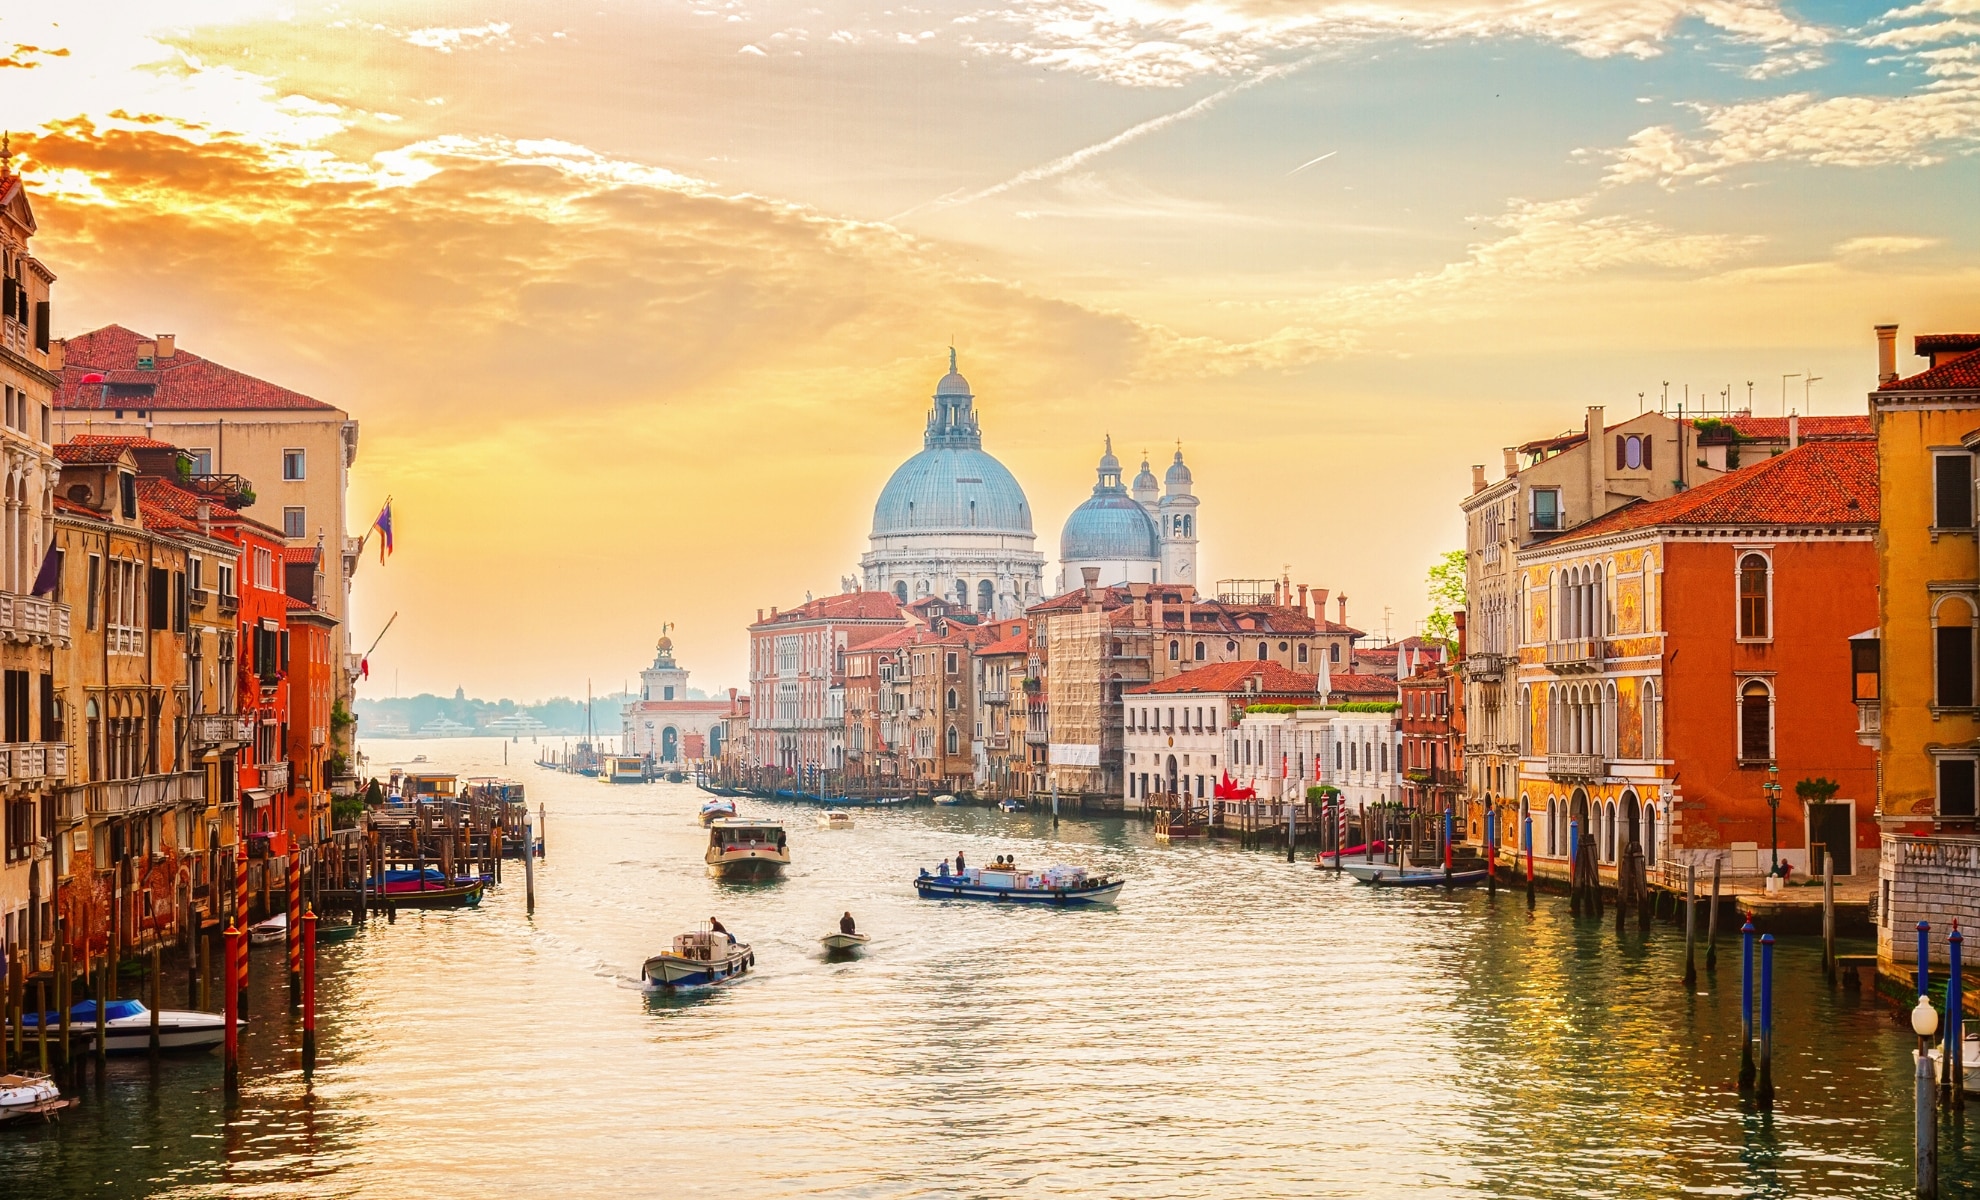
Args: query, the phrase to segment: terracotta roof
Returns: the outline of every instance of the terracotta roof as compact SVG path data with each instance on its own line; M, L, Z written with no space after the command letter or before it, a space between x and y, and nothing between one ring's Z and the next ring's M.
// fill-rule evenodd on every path
M1962 354L1980 349L1980 334L1969 333L1917 335L1914 340L1914 351L1918 356L1927 357L1948 354Z
M1626 506L1586 524L1548 545L1558 545L1623 531L1669 525L1709 526L1876 526L1880 510L1875 441L1870 438L1813 442L1662 500Z
M1980 350L1943 362L1919 374L1880 385L1879 391L1944 391L1980 389Z
M1394 699L1398 689L1398 681L1391 676L1364 674L1348 672L1332 672L1329 679L1330 693L1337 698L1344 696L1380 696L1387 699Z
M980 647L975 651L979 656L1018 654L1027 654L1030 646L1030 636L1025 633L1019 633L1001 639Z
M107 516L86 505L75 502L57 493L52 499L53 507L56 511L98 521L108 521Z
M795 608L767 615L756 627L816 620L880 620L901 618L901 606L892 593L885 591L857 591L819 597Z
M194 410L335 410L335 406L203 358L181 347L169 358L154 358L154 370L138 371L138 345L155 340L118 325L112 325L64 340L63 382L56 398L57 407L67 409L102 408ZM82 384L83 375L104 374L104 384Z
M1868 414L1858 415L1810 415L1797 418L1799 438L1806 439L1830 437L1867 437L1873 434ZM1744 415L1726 418L1724 423L1746 439L1785 441L1789 434L1789 417L1759 417Z
M313 545L305 546L285 546L282 550L283 560L288 563L307 563L313 565L319 563L320 548Z
M71 441L57 445L54 449L57 459L65 464L86 465L103 465L117 462L130 448L111 440L87 442Z
M1160 681L1125 690L1130 694L1222 694L1251 693L1248 680L1257 679L1256 694L1313 696L1317 694L1318 676L1296 672L1278 663L1270 661L1232 661L1195 668Z
M862 638L858 636L862 631L849 631L848 647L882 652L894 650L914 644L924 630L916 625L897 628L873 629L874 636Z
M133 450L179 450L175 444L141 436L129 436L86 434L79 434L70 438L66 444L86 446L109 446L125 448Z

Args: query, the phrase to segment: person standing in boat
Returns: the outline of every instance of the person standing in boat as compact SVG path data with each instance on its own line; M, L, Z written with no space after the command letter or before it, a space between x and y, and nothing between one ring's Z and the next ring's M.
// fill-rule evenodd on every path
M959 849L955 857L956 874L962 874L965 870L965 863L963 851Z
M851 913L847 910L840 920L839 924L841 933L847 935L852 935L856 933L855 921Z
M711 917L709 920L712 932L723 935L727 939L730 944L735 944L736 940L733 935L729 932L717 918Z

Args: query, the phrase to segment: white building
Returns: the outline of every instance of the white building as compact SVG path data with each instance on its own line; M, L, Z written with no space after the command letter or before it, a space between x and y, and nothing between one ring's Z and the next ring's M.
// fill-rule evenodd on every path
M1242 720L1248 706L1259 705L1315 703L1318 677L1295 672L1276 662L1243 660L1208 665L1128 690L1123 697L1124 800L1129 811L1147 808L1150 796L1181 793L1196 798L1210 797L1229 762L1226 738L1231 725Z
M1057 596L1086 586L1085 570L1097 570L1096 585L1104 587L1135 583L1196 583L1197 574L1197 499L1193 493L1193 479L1178 449L1160 490L1146 457L1130 491L1121 481L1121 464L1112 452L1110 435L1096 470L1097 480L1091 496L1070 513L1062 529Z
M1393 714L1309 709L1286 713L1248 714L1226 733L1224 754L1236 784L1253 787L1262 800L1303 799L1307 787L1317 784L1337 787L1349 809L1401 800L1401 734Z
M860 560L865 590L891 591L902 605L935 594L979 613L1005 619L1020 616L1025 608L1043 598L1044 557L1036 548L1032 517L1024 491L1006 467L985 451L968 381L957 372L954 349L950 351L950 371L939 381L924 433L924 448L900 466L885 485L876 504L869 551Z
M657 644L653 665L641 671L641 698L625 706L622 715L622 753L649 757L653 762L678 763L720 756L723 719L731 711L728 699L691 699L687 687L689 672L675 663L672 639L663 633Z

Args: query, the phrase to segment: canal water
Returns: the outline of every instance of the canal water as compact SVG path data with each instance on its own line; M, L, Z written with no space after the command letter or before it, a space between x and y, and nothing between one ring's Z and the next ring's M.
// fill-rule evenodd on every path
M320 1064L312 1091L302 1083L278 950L257 950L242 1098L224 1106L218 1059L117 1062L57 1126L0 1130L4 1196L536 1196L1629 1197L1671 1196L1896 1197L1910 1194L1908 1035L1875 1003L1825 987L1813 941L1789 940L1778 954L1777 1107L1770 1116L1746 1111L1736 1093L1739 976L1736 938L1692 993L1681 988L1682 930L1616 936L1613 920L1575 922L1558 896L1528 911L1523 894L1375 892L1269 854L1216 845L1160 846L1139 823L930 808L858 814L853 830L816 829L814 808L743 801L743 813L784 819L795 861L779 883L728 886L706 877L695 789L666 783L616 787L529 766L534 747L491 740L374 743L374 769L424 752L429 768L515 775L549 811L535 918L525 916L519 869L477 911L406 913L322 954ZM917 900L908 878L961 849L976 863L1010 852L1023 864L1087 863L1130 880L1116 910L1025 910ZM697 1000L650 997L635 986L641 960L712 914L757 951L756 972ZM875 941L862 961L826 963L816 942L848 908ZM1948 1194L1970 1194L1959 1137L1980 1138L1980 1108L1971 1132L1947 1131Z

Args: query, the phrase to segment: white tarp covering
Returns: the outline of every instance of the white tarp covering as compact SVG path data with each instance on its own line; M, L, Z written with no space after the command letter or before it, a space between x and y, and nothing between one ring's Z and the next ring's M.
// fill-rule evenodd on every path
M1100 765L1100 747L1096 744L1052 743L1048 745L1050 765L1096 767Z

